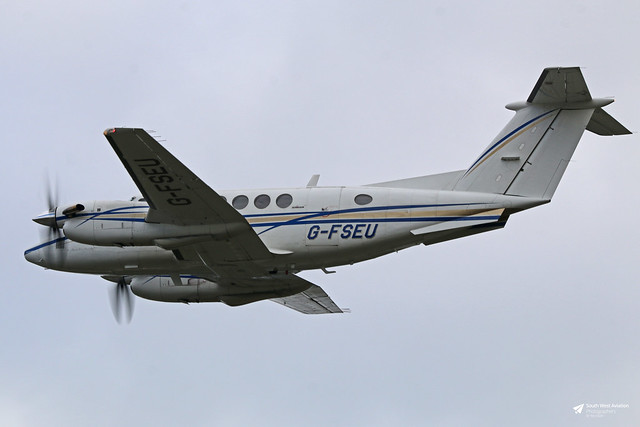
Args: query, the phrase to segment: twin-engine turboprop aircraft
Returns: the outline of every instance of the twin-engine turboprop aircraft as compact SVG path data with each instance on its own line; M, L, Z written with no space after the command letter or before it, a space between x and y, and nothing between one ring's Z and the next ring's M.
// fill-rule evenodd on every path
M118 318L123 303L130 320L132 304L129 288L139 297L166 302L221 302L233 306L268 299L306 314L343 312L321 288L296 275L301 271L356 263L420 244L428 245L504 227L511 214L549 202L585 129L600 135L630 134L628 130L602 109L614 100L592 98L579 68L545 68L527 101L506 105L516 115L471 165L464 170L355 187L318 187L316 176L303 188L214 191L142 129L112 128L103 132L144 197L125 201L87 201L59 207L49 199L49 210L33 220L50 228L50 239L24 252L26 260L49 269L99 275L115 283L114 312Z

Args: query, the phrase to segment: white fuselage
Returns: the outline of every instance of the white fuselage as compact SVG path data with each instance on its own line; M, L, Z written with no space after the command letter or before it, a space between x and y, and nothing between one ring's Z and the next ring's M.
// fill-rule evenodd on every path
M220 192L245 218L274 256L263 263L267 270L292 271L322 268L359 262L422 243L429 244L503 227L508 214L543 203L539 200L484 193L375 187L311 187L305 188L243 190ZM221 231L212 225L192 225L152 224L145 222L148 206L144 200L135 199L131 201L92 201L84 204L85 210L74 218L57 217L67 239L63 248L59 248L51 241L25 251L25 256L31 261L49 268L72 272L109 275L134 275L207 274L209 269L201 263L180 260L180 242L191 243L200 236L217 236ZM64 256L59 256L56 251L65 251ZM242 199L246 197L247 204L243 207Z

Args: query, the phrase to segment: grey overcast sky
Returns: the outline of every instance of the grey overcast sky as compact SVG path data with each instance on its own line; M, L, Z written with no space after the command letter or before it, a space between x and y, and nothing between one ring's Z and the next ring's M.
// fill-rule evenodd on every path
M39 242L39 226L30 219L45 209L45 175L58 180L62 201L126 198L139 193L101 133L108 126L134 126L157 130L170 150L214 189L305 185L312 174L321 173L320 185L355 185L466 168L513 115L502 106L526 98L545 66L581 66L593 96L617 96L607 111L632 130L639 130L640 70L640 7L636 1L434 1L114 2L6 0L0 15L0 95L4 235L1 258L4 275L0 305L0 424L15 426L123 425L290 426L637 425L640 421L639 265L638 232L640 139L637 135L607 139L586 133L551 204L514 216L505 229L430 247L416 247L373 261L337 269L338 273L306 272L301 275L321 285L339 305L353 309L349 315L305 316L267 301L233 309L222 304L172 305L138 299L132 324L120 327L109 310L106 282L99 278L43 270L23 260L23 251ZM602 418L588 418L571 410L580 404L618 403L630 405Z

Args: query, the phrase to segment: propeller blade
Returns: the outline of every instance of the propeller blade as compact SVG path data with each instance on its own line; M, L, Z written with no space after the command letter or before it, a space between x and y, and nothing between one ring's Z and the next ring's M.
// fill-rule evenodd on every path
M121 323L124 318L128 324L131 321L134 309L134 299L129 286L123 276L118 282L110 288L109 293L112 311L117 322Z
M110 300L110 304L114 317L119 324L121 322L120 313L120 307L118 293L118 284L111 286L108 291Z
M130 286L125 284L123 287L124 291L123 293L124 301L123 308L124 306L125 318L127 323L130 323L132 319L134 307L134 298L131 291Z
M56 242L47 246L47 256L54 265L62 266L66 258L65 241L66 240L56 220L58 205L58 188L57 181L49 179L45 176L46 201L47 203L48 211L53 214L53 221L48 223L47 242L55 241Z
M47 200L47 205L50 212L54 211L58 205L58 186L57 181L53 181L52 180L45 177L46 196Z

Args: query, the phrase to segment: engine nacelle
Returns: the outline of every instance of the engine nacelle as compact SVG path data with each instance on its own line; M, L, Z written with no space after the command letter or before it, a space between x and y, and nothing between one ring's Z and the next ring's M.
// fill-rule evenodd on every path
M269 280L263 285L252 283L247 286L240 284L227 286L204 279L192 276L171 277L167 276L134 276L130 283L132 292L139 297L156 301L192 303L205 302L222 302L231 306L242 305L266 299L283 297L295 294L305 290L309 286L306 284L298 285L288 284L284 285L276 280L272 284Z
M76 242L89 245L104 246L158 246L170 249L187 244L228 235L231 231L229 226L217 224L209 225L192 225L186 226L171 224L158 224L145 222L147 207L138 205L124 206L120 203L112 207L103 202L93 202L91 210L65 220L63 228L64 233L67 238Z
M88 245L107 246L171 246L172 239L184 244L183 240L196 239L210 238L218 234L222 231L219 226L183 226L168 224L156 224L127 220L111 220L89 219L82 217L77 217L66 220L63 229L65 236L71 240Z
M225 293L224 288L213 282L201 278L189 277L181 277L179 286L170 277L164 276L136 276L132 279L131 286L132 292L139 297L156 301L171 302L219 302L219 297Z

